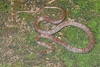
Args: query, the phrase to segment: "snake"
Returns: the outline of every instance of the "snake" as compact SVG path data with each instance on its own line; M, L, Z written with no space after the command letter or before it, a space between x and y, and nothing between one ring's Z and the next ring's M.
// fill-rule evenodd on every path
M39 32L39 34L40 35L36 36L35 40L37 44L41 45L48 48L50 50L46 50L39 55L40 57L45 55L54 51L56 49L50 44L48 44L44 42L42 42L38 39L43 38L47 38L63 46L69 50L76 53L82 53L80 54L85 53L87 53L91 51L93 49L95 41L94 36L91 30L89 29L91 28L89 28L85 25L78 22L72 21L66 21L64 20L66 16L66 12L63 8L59 7L51 7L45 6L47 5L55 1L56 0L52 0L48 2L47 1L46 5L40 8L39 10L35 11L20 11L14 12L14 15L13 13L12 18L15 23L16 24L17 24L16 20L15 17L16 19L16 14L21 13L19 12L23 12L36 13L44 9L50 8L51 9L58 9L62 10L63 13L60 19L58 20L53 20L50 18L46 16L42 16L37 19L34 23L34 27L37 32ZM83 32L86 32L89 37L90 41L89 45L87 47L83 48L79 48L72 46L68 43L59 39L59 38L53 36L53 34L57 33L58 32L65 27L67 26L73 26L81 29L85 31ZM44 30L40 28L39 27L39 23L42 21L47 21L53 24L54 24L58 25L54 28L50 30Z
M63 20L65 19L66 12L63 8L57 7L43 7L46 8L52 8L56 9L54 8L59 9L63 11L63 14L59 20L53 20L46 16L42 16L37 19L34 23L34 26L35 30L40 34L38 35L37 35L35 39L36 43L43 46L48 48L48 49L41 53L40 54L39 56L43 56L54 51L55 49L52 45L44 42L42 42L38 39L42 38L46 38L51 40L57 43L58 44L62 45L63 46L69 50L73 52L82 54L90 52L93 48L94 47L95 39L94 41L94 36L91 30L89 29L91 28L89 28L85 25L78 22L72 21L67 21ZM73 26L81 29L85 31L83 32L86 32L89 37L90 41L89 45L87 47L83 48L79 48L75 47L64 41L59 39L60 38L58 38L52 35L58 32L65 27L68 26ZM46 21L53 24L57 24L58 25L54 28L50 30L44 30L39 27L40 22L43 22L41 21Z

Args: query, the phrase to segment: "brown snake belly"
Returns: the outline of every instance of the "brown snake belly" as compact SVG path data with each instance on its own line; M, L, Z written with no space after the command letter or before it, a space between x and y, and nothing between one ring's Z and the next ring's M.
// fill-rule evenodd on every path
M92 47L93 49L94 43L94 36L92 32L89 28L82 24L77 22L67 21L63 21L64 17L65 19L65 15L66 15L64 10L62 9L64 13L61 20L55 21L45 16L41 17L38 18L34 24L34 26L37 32L38 31L40 33L35 39L36 43L38 44L46 47L50 49L48 50L47 50L40 54L40 56L42 56L48 53L50 53L54 51L54 47L49 44L48 44L44 42L39 41L39 38L43 37L41 38L47 38L63 46L69 50L76 53L86 53L90 51L91 51ZM79 28L85 31L89 37L90 39L90 44L85 48L79 48L72 46L69 44L53 36L52 34L56 33L62 29L63 28L67 26L74 26ZM48 30L43 30L38 27L40 26L38 26L41 21L45 21L44 20L54 24L58 24L54 29L50 30L46 31ZM58 8L60 7L55 7Z

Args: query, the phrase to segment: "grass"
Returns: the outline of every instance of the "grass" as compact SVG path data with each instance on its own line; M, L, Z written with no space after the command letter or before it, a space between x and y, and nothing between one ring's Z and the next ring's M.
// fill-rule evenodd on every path
M84 54L80 54L74 53L68 50L62 46L59 46L59 45L55 43L50 41L49 43L53 44L55 48L56 48L54 52L42 57L43 58L38 58L39 53L40 53L46 49L45 47L37 45L35 41L34 42L35 37L39 34L34 30L33 25L33 21L35 21L38 14L34 15L34 16L29 13L20 13L18 14L19 18L23 19L24 17L26 20L26 25L23 26L23 28L19 29L18 30L23 33L17 35L17 34L14 36L18 37L19 40L17 42L17 38L14 38L15 39L13 45L10 45L13 47L15 43L17 46L18 47L14 47L12 50L14 49L15 50L14 54L10 55L6 55L9 56L6 58L11 57L8 59L6 59L7 61L0 62L0 67L55 67L53 66L60 67L96 67L100 67L100 31L100 1L98 0L87 0L89 1L81 0L58 0L60 1L56 1L53 3L49 5L52 6L59 6L64 8L69 13L67 13L68 15L65 20L68 20L68 18L74 19L74 20L83 24L84 24L91 29L95 37L95 45L92 51L88 53ZM67 26L69 27L66 27L60 31L63 35L60 35L59 32L53 35L59 37L63 40L69 43L74 46L79 47L84 47L88 46L84 44L89 44L89 39L87 34L82 30L78 28L71 26ZM15 4L11 7L15 10L12 11L25 10L28 8L29 8L29 4L27 3L25 4L28 4L28 6L22 6L20 5L26 3L24 2L17 0L13 0ZM0 11L8 12L10 10L11 6L10 7L10 2L6 2L5 0L4 1L0 1ZM9 46L5 41L4 45L2 46L2 43L0 45L1 47L5 46L7 50L5 50L3 49L0 56L7 52ZM14 62L12 63L7 63L8 60L11 60L12 62L11 56L18 56L16 57L20 59L14 60ZM55 9L55 11L51 9L52 10L48 10L52 15L52 11L55 15L56 13L55 18L58 18L58 14L59 15ZM47 14L45 12L44 13L39 15L39 16ZM19 48L17 44L20 44L21 47ZM49 41L45 39L44 39L41 41ZM27 30L29 26L30 31L27 31ZM42 25L39 26L43 26L46 28L46 26ZM52 26L48 26L47 28L50 27ZM34 5L36 4L32 4L30 5ZM0 37L1 43L2 41ZM8 46L5 45L6 43ZM20 28L19 25L18 28ZM24 32L22 31L23 29L24 31ZM23 38L21 39L20 39L21 37ZM24 37L24 40L21 40L23 39ZM3 32L4 33L6 30ZM42 5L41 3L40 5ZM21 8L19 7L21 6ZM5 59L4 57L3 59ZM78 44L80 45L77 45ZM19 49L21 50L18 50ZM3 52L5 53L2 53ZM6 63L3 63L4 62Z
M2 11L7 12L10 8L10 3L9 2L1 1L0 2L0 11Z

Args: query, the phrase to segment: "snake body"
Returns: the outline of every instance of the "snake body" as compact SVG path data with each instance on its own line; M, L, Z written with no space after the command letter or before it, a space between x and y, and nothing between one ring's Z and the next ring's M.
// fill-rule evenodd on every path
M55 21L45 16L41 17L38 18L34 24L34 26L37 32L38 31L40 34L37 36L36 36L35 40L37 44L44 46L50 49L48 50L47 50L40 54L40 56L42 56L48 53L50 53L54 51L55 50L53 46L44 42L39 41L39 38L43 37L41 38L47 38L63 46L69 50L76 53L86 53L92 50L92 49L94 45L95 40L94 42L94 36L92 32L88 27L83 24L77 22L67 21L63 21L63 18L64 20L66 13L65 15L65 11L61 8L57 7L54 8L58 8L62 10L63 10L64 13L61 20L59 20ZM90 39L90 44L85 48L77 48L73 46L72 46L69 44L57 38L52 35L53 34L59 31L63 28L67 26L74 26L79 28L85 31L88 35ZM41 21L45 21L44 20L54 24L58 24L54 29L50 30L43 30L38 27L40 26L38 26ZM60 23L61 22L63 23Z
M38 36L36 36L35 40L37 44L44 46L48 48L50 49L48 50L46 50L39 55L42 56L48 53L50 53L54 51L56 49L50 44L48 44L44 42L39 41L39 38L43 37L41 38L47 38L63 46L69 50L76 53L87 53L92 50L93 46L94 48L95 39L94 41L94 36L92 32L88 27L83 24L76 22L68 21L64 21L64 19L66 15L66 11L63 9L59 7L50 7L44 6L39 9L40 10L34 11L18 11L13 14L15 15L12 15L12 17L15 23L17 24L16 19L16 14L21 13L19 12L23 12L36 13L42 10L43 9L48 8L59 9L63 11L63 14L60 20L53 20L49 18L46 16L39 17L34 24L34 27L36 30L37 31L40 33ZM90 39L90 43L87 47L83 48L79 48L72 46L69 44L53 36L52 34L54 34L61 30L63 28L67 26L74 26L79 28L85 31L88 35ZM58 24L54 29L50 30L43 30L40 28L38 27L40 26L38 26L41 21L45 21L44 20L49 22L53 24ZM47 5L55 1L56 0L52 0L48 2L45 4Z

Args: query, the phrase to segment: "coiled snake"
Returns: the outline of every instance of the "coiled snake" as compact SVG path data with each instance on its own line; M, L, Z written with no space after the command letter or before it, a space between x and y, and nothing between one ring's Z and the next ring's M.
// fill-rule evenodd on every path
M69 50L76 53L86 53L90 51L91 51L92 47L93 49L94 43L94 36L92 32L89 28L82 24L77 22L67 21L63 21L65 17L66 14L64 13L66 13L62 8L58 7L43 7L46 8L54 8L61 9L63 11L63 15L61 19L56 21L53 20L45 16L39 17L34 24L34 26L37 32L38 31L40 33L35 39L36 43L38 44L46 47L50 49L48 50L47 50L40 54L40 56L42 56L48 53L49 53L53 52L55 48L51 45L44 42L40 42L39 39L39 38L43 37L41 38L47 38L63 46ZM85 31L88 35L90 39L90 44L85 48L77 48L73 46L72 46L69 44L65 42L60 40L60 39L57 38L52 35L53 34L57 32L66 26L70 26L68 25L73 26L80 28ZM40 26L38 26L41 21L45 21L44 20L54 24L58 24L54 29L50 30L46 31L48 30L43 30L38 27Z

